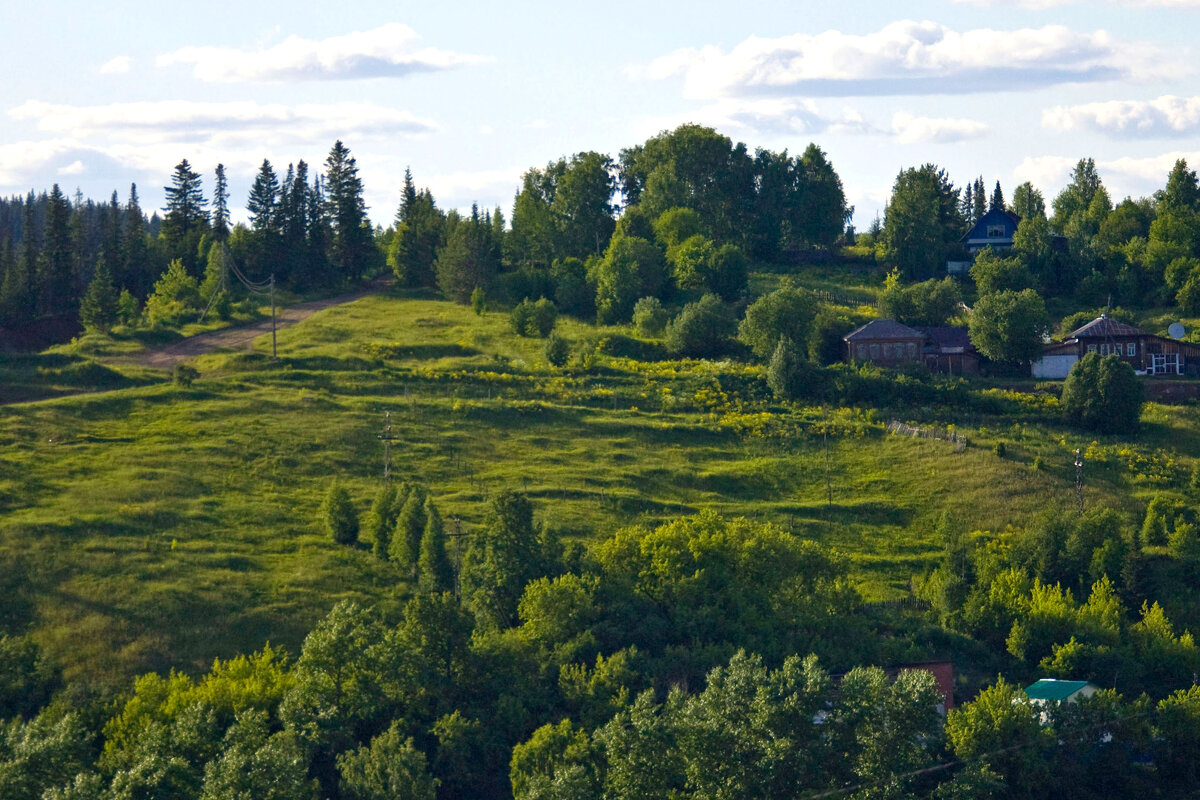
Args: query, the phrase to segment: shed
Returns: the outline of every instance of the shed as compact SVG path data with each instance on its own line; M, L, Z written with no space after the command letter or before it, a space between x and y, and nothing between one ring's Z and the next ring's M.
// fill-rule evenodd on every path
M1024 692L1028 698L1036 704L1073 702L1082 697L1088 697L1098 691L1099 687L1087 681L1077 681L1053 679L1041 679L1025 688Z

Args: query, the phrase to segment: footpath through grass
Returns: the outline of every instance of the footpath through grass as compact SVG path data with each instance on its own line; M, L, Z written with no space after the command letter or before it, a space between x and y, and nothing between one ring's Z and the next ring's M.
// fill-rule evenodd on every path
M539 520L569 539L592 541L628 524L649 523L705 509L766 519L844 552L867 599L904 597L907 581L939 557L936 522L947 511L969 529L998 530L1023 523L1045 509L1074 504L1074 449L1089 449L1088 501L1136 510L1139 494L1184 483L1200 434L1194 409L1150 409L1141 445L1097 442L1061 430L1034 412L994 417L942 408L912 408L905 420L970 440L970 446L887 432L888 412L872 407L802 407L774 402L762 383L760 366L727 362L640 361L606 352L656 353L656 345L630 339L627 331L560 320L559 331L589 353L589 365L556 370L544 361L542 341L515 337L501 312L477 317L468 308L415 296L373 296L322 312L279 334L280 362L258 354L210 354L194 362L202 376L191 389L157 383L0 409L0 590L13 600L0 615L0 626L31 623L39 641L69 677L119 684L136 672L173 666L192 671L270 641L296 652L303 635L339 598L353 597L394 607L409 591L398 569L361 549L335 546L320 528L317 509L332 479L344 483L364 513L382 478L384 413L392 415L394 473L426 482L450 527L468 535L483 518L488 497L503 488L523 490L533 498ZM1018 410L1037 405L1015 396L1004 400ZM992 451L1003 440L1005 457Z

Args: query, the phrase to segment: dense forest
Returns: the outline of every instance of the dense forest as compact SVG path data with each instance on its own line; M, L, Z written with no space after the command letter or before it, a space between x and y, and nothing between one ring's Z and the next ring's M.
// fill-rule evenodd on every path
M960 190L936 164L901 171L884 217L857 233L838 174L816 144L798 156L748 148L702 126L686 125L611 156L581 152L526 171L507 220L501 210L446 211L407 174L394 220L386 229L370 225L354 158L338 141L317 177L302 160L280 173L264 160L246 203L250 224L231 225L224 169L218 166L211 198L186 159L173 171L162 216L145 217L135 191L101 204L51 191L0 202L0 326L14 329L54 318L78 320L91 339L180 326L210 313L223 317L271 284L299 295L326 295L390 272L404 298L444 297L474 320L500 307L522 342L544 339L548 369L512 413L549 417L545 395L575 391L571 404L616 407L616 361L657 364L663 387L639 374L629 413L693 406L713 424L693 433L709 444L728 428L761 430L780 417L826 448L831 430L866 450L882 435L884 415L906 408L923 424L953 419L1021 441L1027 425L1044 438L1097 434L1085 458L1153 492L1148 508L1089 504L1040 512L1029 524L981 533L947 513L936 522L937 559L914 573L903 602L869 602L839 551L757 517L704 512L627 526L602 522L588 539L538 519L548 500L511 484L487 497L465 534L433 486L416 479L382 482L373 497L352 496L335 468L320 465L325 497L313 524L339 556L396 579L386 603L337 602L291 653L276 644L213 662L211 669L149 672L128 683L101 686L64 674L31 631L19 569L7 570L0 589L14 600L0 622L0 796L24 800L506 798L797 798L1178 797L1194 791L1200 769L1200 651L1188 630L1200 626L1194 571L1200 560L1200 467L1129 447L1140 423L1141 384L1106 384L1099 419L1070 417L1070 399L1088 390L1081 372L1056 394L841 363L842 336L875 314L921 326L965 319L981 352L1016 375L1056 319L1067 329L1109 305L1200 314L1200 182L1181 160L1156 196L1113 204L1089 158L1050 205L1030 183L1006 194L975 177ZM1011 253L981 252L965 278L945 277L945 262L965 259L962 235L992 208L1020 218ZM1102 689L1079 702L1038 706L1020 688L1040 677L1087 680ZM311 358L274 377L303 403L329 403L330 379ZM961 673L952 710L923 663L952 660ZM499 357L455 381L511 382L518 367ZM365 361L347 391L355 396L371 376L409 398L377 362ZM569 343L555 328L560 314L606 334ZM838 277L865 274L878 283L873 308ZM794 279L813 266L830 280L819 292ZM437 353L471 352L478 340L426 346ZM1022 480L1047 480L1039 456ZM583 375L611 382L587 396ZM176 371L180 392L197 376ZM1003 438L988 455L1005 462Z

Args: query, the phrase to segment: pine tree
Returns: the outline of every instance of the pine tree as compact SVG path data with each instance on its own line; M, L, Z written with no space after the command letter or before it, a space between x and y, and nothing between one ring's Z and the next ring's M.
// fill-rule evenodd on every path
M95 273L80 303L80 320L85 329L90 332L107 333L117 321L119 297L105 258L102 253L97 261Z
M358 534L358 519L347 490L334 482L330 487L321 508L321 514L326 530L334 541L339 544L351 545L357 542Z
M247 203L247 208L250 213L252 228L257 231L272 230L276 228L279 220L279 181L269 160L264 159L253 183Z
M213 234L218 242L225 242L229 236L230 226L230 214L228 208L229 193L224 165L218 163L215 173L215 180L211 226Z
M386 560L391 537L391 533L395 526L398 513L396 507L398 493L395 486L387 482L379 491L374 499L367 518L366 533L371 538L373 553L378 557Z
M418 567L421 543L426 525L425 504L426 494L422 487L414 486L398 516L394 532L389 547L389 559L408 569L415 578Z
M202 191L201 175L193 171L185 158L176 166L171 179L171 186L163 187L166 196L165 215L162 225L161 235L166 243L171 257L182 259L190 274L197 274L197 248L200 237L207 230L208 218L205 208L207 204Z
M973 192L973 199L974 203L973 216L976 222L983 217L987 210L986 204L987 200L986 191L982 176L979 176L974 183Z
M329 248L329 260L337 276L343 280L359 281L371 264L375 246L371 228L367 219L362 185L355 160L342 142L337 140L326 159L326 185L330 221L332 225L332 238Z
M113 190L109 204L103 207L100 223L100 251L109 261L109 266L114 282L118 287L124 285L124 264L121 255L121 209L117 192Z
M454 590L453 568L446 551L446 540L443 521L431 497L427 498L424 509L426 520L426 524L421 541L418 563L418 585L422 591L437 593Z
M26 317L30 319L34 315L39 298L38 283L38 265L40 257L40 237L36 226L35 199L31 190L25 199L22 211L21 240L21 252L18 267L21 289L21 294L17 300L18 304L26 310Z
M989 210L1005 210L1006 207L1000 183L997 179L991 198Z
M150 262L148 236L146 229L146 222L139 205L136 184L131 184L129 198L126 208L126 222L122 246L124 265L124 287L130 289L133 294L144 297L148 295L153 279L153 270Z
M71 293L71 268L69 223L70 207L58 184L54 184L47 201L42 253L39 262L40 310L46 314L64 313Z

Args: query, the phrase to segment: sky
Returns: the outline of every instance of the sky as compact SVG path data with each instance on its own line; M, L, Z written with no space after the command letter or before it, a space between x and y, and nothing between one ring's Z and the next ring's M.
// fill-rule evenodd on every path
M160 209L173 167L186 157L211 191L214 167L226 164L235 219L244 219L247 190L264 157L281 173L295 160L321 166L333 142L340 138L357 158L371 218L383 226L393 219L406 166L443 208L501 207L507 217L524 170L591 149L611 155L685 122L708 124L737 142L798 155L812 141L824 150L840 176L860 230L882 211L899 170L931 162L943 167L958 187L981 175L990 189L998 179L1007 194L1028 179L1051 201L1080 157L1093 157L1114 201L1159 190L1177 157L1200 166L1200 79L1194 35L1200 22L1200 0L930 0L926 2L766 0L596 3L369 0L262 2L212 0L196 5L60 0L47 6L6 0L0 34L0 196L61 188L101 200L136 183L144 210Z

